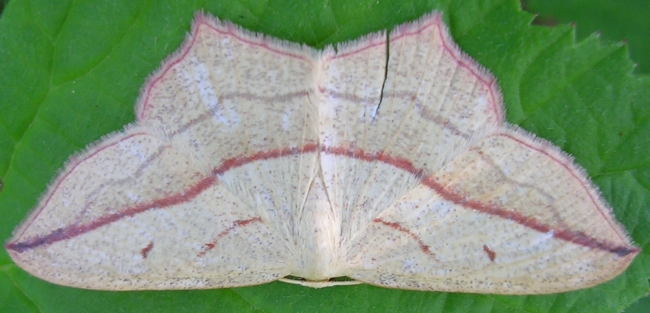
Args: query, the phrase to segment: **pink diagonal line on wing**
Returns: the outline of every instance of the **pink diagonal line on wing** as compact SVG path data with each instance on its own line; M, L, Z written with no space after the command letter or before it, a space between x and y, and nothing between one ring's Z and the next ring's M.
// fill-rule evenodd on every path
M237 220L233 222L233 225L227 228L218 234L215 239L208 243L204 245L203 250L196 256L202 257L216 246L219 240L227 235L235 229L239 227L245 226L255 222L260 222L262 221L260 217L256 217L251 219L241 220Z
M320 147L315 144L308 144L301 148L290 148L261 151L250 155L233 158L226 160L218 167L214 169L212 175L201 180L187 190L179 193L115 213L101 217L88 224L82 225L74 225L59 229L49 234L19 242L8 243L5 248L20 252L78 236L123 218L133 216L154 209L160 209L189 201L211 186L218 182L216 177L230 170L253 162L318 151L323 153L353 158L367 162L372 162L376 161L391 165L421 178L422 184L433 190L446 200L470 209L513 221L534 230L545 233L553 230L556 238L580 245L613 253L622 257L640 252L637 248L617 245L609 242L600 241L581 232L576 232L569 229L554 229L550 226L534 218L494 205L468 199L459 194L445 188L436 181L435 177L422 177L424 170L416 168L409 160L390 156L382 152L374 153L368 153L358 148L351 149L343 147ZM547 155L546 151L529 146Z

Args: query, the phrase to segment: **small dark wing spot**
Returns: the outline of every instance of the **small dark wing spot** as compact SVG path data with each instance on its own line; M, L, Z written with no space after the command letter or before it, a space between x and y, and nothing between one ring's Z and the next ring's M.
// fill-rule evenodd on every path
M151 241L146 247L141 250L141 254L144 260L145 259L146 259L148 255L148 253L152 250L154 243L153 245L153 241Z
M496 253L492 250L486 245L485 246L484 244L483 249L487 254L489 258L493 263L496 257Z

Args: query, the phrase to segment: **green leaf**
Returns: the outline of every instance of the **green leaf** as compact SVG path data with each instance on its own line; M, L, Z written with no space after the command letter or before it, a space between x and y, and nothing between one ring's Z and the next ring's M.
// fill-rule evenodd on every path
M560 23L576 22L577 37L582 39L596 32L602 34L603 39L611 41L627 40L629 43L631 57L639 66L635 69L637 73L650 73L650 29L648 21L650 14L650 2L646 0L628 0L624 1L614 0L575 0L571 1L561 0L527 0L522 1L530 12L535 12L541 14L535 21L541 24L554 25Z
M140 0L86 1L16 0L9 3L0 21L0 178L4 186L0 194L0 237L9 239L11 232L30 210L66 160L87 145L135 120L133 107L143 82L180 44L188 30L195 11L201 9L253 31L318 47L348 40L415 19L435 9L443 11L445 19L461 48L496 75L504 93L509 121L551 141L575 157L594 180L636 243L644 249L627 271L610 282L585 290L545 296L502 296L393 290L364 285L315 289L279 283L243 288L190 291L110 292L75 289L53 285L33 277L16 267L3 249L0 253L0 299L6 300L3 309L18 312L183 312L240 311L288 312L294 311L343 312L373 311L456 312L565 312L569 311L618 312L648 292L650 224L650 153L645 153L650 145L650 78L631 76L632 66L625 45L600 45L594 36L575 44L573 30L566 26L547 28L530 26L532 15L521 12L515 0L367 1L266 1L260 0L216 1L148 1Z

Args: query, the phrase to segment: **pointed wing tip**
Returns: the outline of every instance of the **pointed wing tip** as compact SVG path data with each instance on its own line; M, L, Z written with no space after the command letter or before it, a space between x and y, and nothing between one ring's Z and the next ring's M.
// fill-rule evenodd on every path
M26 250L26 248L24 244L19 243L17 238L11 238L11 240L4 245L5 250L11 255L16 252L20 253Z
M642 253L642 249L636 246L632 245L627 245L629 246L622 246L611 250L609 251L613 253L620 257L624 258L629 257L630 259L630 263L641 251Z
M617 220L612 207L604 198L599 188L590 178L590 176L585 169L576 162L573 156L564 151L553 143L548 140L537 136L515 125L506 125L500 132L493 134L496 136L501 136L518 142L529 148L541 153L545 155L568 171L573 179L574 179L584 188L584 192L588 195L591 201L602 217L607 220L609 227L614 234L616 234L619 247L610 249L611 252L618 254L623 253L615 251L626 251L625 255L633 253L635 254L642 251L633 245L631 240L625 227Z
M14 230L12 236L5 245L6 250L11 253L21 253L35 247L45 244L49 244L51 240L64 236L60 229L50 233L50 236L39 236L34 234L30 228L39 218L40 214L48 208L52 196L56 193L60 186L77 166L91 158L98 152L108 147L115 145L124 140L134 136L149 136L148 130L133 124L128 124L122 129L103 136L101 138L87 146L82 150L76 152L66 160L63 166L55 173L54 177L48 184L44 193L42 193L36 205L27 213L27 217L23 219L19 225Z
M443 17L443 13L438 11L434 11L413 21L399 25L390 32L390 40L393 41L405 36L417 35L430 28L433 27L435 32L441 39L446 51L463 67L467 68L470 71L482 82L488 87L491 98L493 112L499 125L505 123L505 106L502 93L495 76L487 68L463 51L456 42L451 34L449 27L444 22Z

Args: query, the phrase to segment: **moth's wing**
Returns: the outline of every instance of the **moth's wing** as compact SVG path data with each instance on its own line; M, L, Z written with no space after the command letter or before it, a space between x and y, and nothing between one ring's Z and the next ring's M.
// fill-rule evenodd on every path
M173 140L183 144L188 155L192 156L207 171L212 171L229 190L278 231L289 237L294 234L294 220L300 219L302 206L317 170L317 108L313 99L314 52L310 48L247 32L232 24L222 22L199 13L193 25L192 33L177 53L170 57L156 74L150 78L139 101L137 115L139 124L158 129Z
M7 247L12 258L19 266L36 276L54 283L83 288L114 290L215 288L258 284L271 281L288 274L287 261L289 257L285 239L279 236L250 208L230 192L210 173L203 172L184 152L184 148L150 133L146 128L136 127L110 136L69 163L30 216L15 232Z
M339 48L338 55L328 50L324 55L321 74L318 79L321 102L321 143L325 148L321 157L325 185L333 206L342 212L343 242L347 240L365 227L374 217L418 183L416 175L434 172L467 148L478 138L495 130L503 120L502 103L493 77L460 52L448 34L439 14L434 14L411 24L403 25L390 33L388 47L385 34L372 35L359 41Z
M138 104L137 117L140 125L151 125L159 129L174 140L186 142L190 151L205 165L212 168L218 167L227 160L273 149L294 148L317 143L316 130L316 106L310 104L310 96L313 92L313 69L312 52L309 48L246 32L234 25L199 14L194 22L192 33L181 47L147 83Z
M630 241L606 204L581 170L577 168L567 156L548 143L539 141L520 131L503 130L483 139L431 177L424 178L421 184L379 215L357 239L349 251L349 276L361 281L388 287L459 292L514 294L554 293L589 287L613 278L625 269L639 251Z

